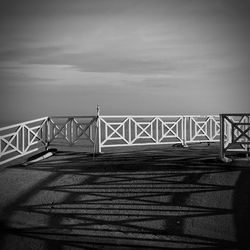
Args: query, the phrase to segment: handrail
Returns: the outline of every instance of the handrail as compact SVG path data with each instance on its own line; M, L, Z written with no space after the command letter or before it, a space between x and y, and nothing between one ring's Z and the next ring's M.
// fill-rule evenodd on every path
M15 124L2 127L0 127L0 132L6 130L6 129L10 129L15 127L20 126L24 124L27 124L43 120L48 119L48 117L44 117L40 118L28 121L17 123Z

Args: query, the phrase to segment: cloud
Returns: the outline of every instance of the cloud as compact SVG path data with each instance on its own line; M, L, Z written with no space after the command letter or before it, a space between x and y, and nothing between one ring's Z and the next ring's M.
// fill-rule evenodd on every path
M6 71L0 70L0 77L2 84L1 83L1 88L2 90L11 84L12 86L13 84L21 85L25 84L28 85L36 83L46 82L50 83L54 81L59 81L59 79L51 78L45 77L47 76L41 77L43 76L39 77L31 76L24 73L26 72L16 72L12 70L10 71Z
M135 74L155 74L166 73L174 71L178 65L177 66L173 60L172 62L163 55L157 56L152 55L148 56L143 56L143 51L139 48L125 54L121 47L121 51L114 50L114 55L111 48L104 49L88 52L68 53L64 47L56 46L51 46L49 47L23 48L7 49L9 50L0 51L0 61L4 62L25 64L56 65L68 65L82 72L120 73ZM147 54L147 49L145 49L145 54Z
M183 47L179 45L171 46L162 50L162 53L158 48L152 49L149 47L140 48L137 44L134 49L125 49L117 43L117 47L113 49L109 47L98 49L88 52L69 53L66 48L59 46L28 48L10 49L0 52L0 60L2 61L2 65L7 64L12 64L12 69L14 69L17 63L25 65L40 65L45 67L51 65L61 67L67 65L73 69L81 72L104 73L117 73L135 75L156 75L175 76L180 77L192 72L200 73L202 71L206 70L214 59L209 57L203 58L201 52L203 48L198 48L194 56L185 46L184 50Z
M172 77L158 77L160 78L147 77L147 78L135 81L122 81L125 83L129 86L132 86L138 88L144 89L146 88L153 89L157 88L158 89L162 89L165 91L166 89L170 91L180 88L180 81L176 81L176 79ZM181 80L181 84L183 83ZM185 89L185 86L181 86L184 87Z
M174 65L170 62L162 59L151 59L141 58L138 56L134 56L115 55L99 52L93 52L91 53L71 53L59 54L56 56L49 56L45 58L41 58L33 59L29 60L28 63L47 64L66 65L70 65L80 71L85 72L96 72L109 73L111 72L116 73L139 74L165 73L174 70Z
M177 77L205 72L209 73L214 70L212 63L217 60L217 65L225 65L225 69L231 63L228 56L221 58L221 53L231 55L236 61L237 57L231 54L239 51L240 39L235 39L235 44L229 47L234 39L227 39L236 31L234 30L224 38L224 30L218 30L222 22L220 18L227 17L224 21L228 21L227 30L233 22L230 18L234 4L230 1L228 5L226 1L198 1L194 0L188 1L147 1L136 1L110 0L106 1L88 0L80 0L72 1L62 0L48 1L24 0L23 2L17 1L5 1L4 7L7 20L12 21L18 30L19 44L11 47L7 45L12 41L6 29L4 34L8 37L0 49L0 62L19 62L25 64L52 65L69 65L80 72L136 74L151 75L165 74L166 76L173 75ZM26 46L20 42L24 36L35 39ZM48 46L48 44L59 44L55 46Z
M16 61L24 62L28 60L32 60L38 58L45 58L52 55L57 54L63 51L63 48L58 46L35 47L28 47L30 48L20 46L20 47L12 49L7 49L0 51L0 61L11 61L18 62Z

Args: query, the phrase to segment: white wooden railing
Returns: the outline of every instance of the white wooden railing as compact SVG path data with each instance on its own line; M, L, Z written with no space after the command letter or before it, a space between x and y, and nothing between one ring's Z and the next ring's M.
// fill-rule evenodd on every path
M78 145L82 145L83 141L86 142L86 140L92 144L94 153L96 153L97 147L97 125L96 127L97 116L75 116L73 117L58 116L54 117L46 117L9 126L0 128L0 165L21 157L28 155L40 149L50 147L48 146Z
M174 144L178 143L185 146L189 143L202 142L218 142L220 138L220 133L219 116L211 115L203 116L194 115L190 116L99 116L98 122L99 132L99 151L101 152L103 148L111 147L124 146L150 145L163 144Z
M29 154L38 150L39 148L46 147L47 143L47 123L48 117L42 118L9 126L0 128L0 165L10 161Z
M49 117L47 126L48 126L48 144L59 142L58 143L62 142L70 145L74 145L78 144L82 140L86 139L93 144L95 143L95 139L97 134L96 126L97 116L76 116L72 117L62 116L56 116L52 117Z
M248 158L250 151L250 114L221 114L220 117L221 130L220 143L220 156L223 161L228 162L232 160L233 159L226 157L230 154L235 153L244 153Z
M223 161L230 161L226 156L229 152L241 152L249 154L250 142L250 114L223 114L219 116L215 115L209 115L201 116L197 115L179 116L103 116L99 114L99 107L97 111L97 116L80 116L68 117L64 116L46 117L5 127L0 129L0 165L34 152L39 149L62 143L70 145L83 145L79 143L85 139L90 142L93 147L93 153L101 152L105 148L144 145L175 144L186 146L191 143L204 142L208 143L213 142L221 142L220 156Z

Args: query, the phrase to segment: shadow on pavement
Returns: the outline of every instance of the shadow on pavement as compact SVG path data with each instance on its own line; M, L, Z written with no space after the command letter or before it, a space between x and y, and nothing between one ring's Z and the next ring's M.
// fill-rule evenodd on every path
M50 174L3 208L1 212L2 230L0 241L1 249L76 249L131 249L182 249L186 248L219 249L237 249L239 245L235 236L235 229L237 229L237 236L240 244L249 243L246 232L250 232L249 227L249 193L241 191L249 189L249 171L245 168L229 166L219 161L217 155L217 147L198 146L191 148L144 150L138 150L134 152L107 153L93 159L91 155L71 152L59 152L53 157L25 168L29 179L29 171L46 172ZM11 169L19 169L24 167L20 165ZM239 173L240 177L236 183Z
M247 169L242 170L238 180L237 181L234 193L234 205L235 223L237 231L237 236L239 243L239 247L242 249L249 249L250 247L250 168L245 168Z

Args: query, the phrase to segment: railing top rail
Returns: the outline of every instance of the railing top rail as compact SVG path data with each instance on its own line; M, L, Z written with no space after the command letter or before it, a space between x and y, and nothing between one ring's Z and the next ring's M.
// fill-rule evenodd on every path
M95 118L98 116L51 116L48 118Z
M223 114L219 114L222 116L250 116L250 113L221 113Z
M170 118L187 117L195 117L199 118L200 116L200 118L209 117L219 117L219 115L120 115L122 116L118 115L100 115L100 118L130 118L130 117L133 118L153 118L157 117L164 118Z
M132 117L130 118L148 118L163 117L180 117L182 116L174 115L169 116L163 115L100 115L101 118L124 118L124 117L128 118Z
M32 123L42 121L48 119L48 117L43 117L41 118L40 118L28 121L17 123L12 125L6 126L0 128L0 131L2 131L13 128L23 125Z

